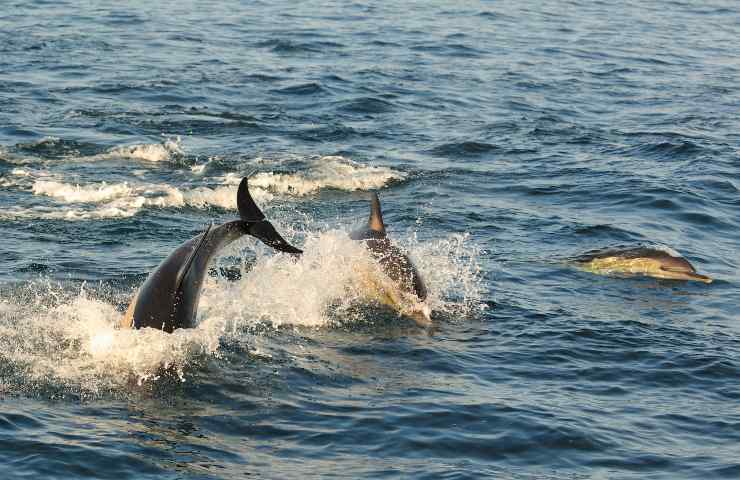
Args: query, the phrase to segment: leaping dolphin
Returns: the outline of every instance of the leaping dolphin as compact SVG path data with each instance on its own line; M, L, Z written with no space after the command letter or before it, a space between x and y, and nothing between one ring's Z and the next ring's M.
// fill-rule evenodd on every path
M694 267L685 259L677 254L656 248L644 247L626 247L591 251L573 259L576 264L584 270L599 274L633 274L649 276L662 279L698 281L711 284L712 278L697 273Z
M202 233L185 242L169 255L149 276L132 300L120 324L124 328L140 328L149 327L163 330L170 333L176 329L194 327L201 289L210 260L224 247L244 235L250 234L276 250L299 255L302 251L290 245L274 228L257 206L249 193L247 178L243 178L237 191L237 203L240 216L240 220L228 222L216 227L210 226Z
M431 322L431 308L424 302L427 298L427 289L418 271L406 254L399 248L392 244L386 233L385 225L383 221L380 203L377 193L372 192L371 209L367 224L350 234L351 239L363 242L373 257L379 264L383 271L390 279L398 291L385 289L383 301L407 314L422 326L429 326Z

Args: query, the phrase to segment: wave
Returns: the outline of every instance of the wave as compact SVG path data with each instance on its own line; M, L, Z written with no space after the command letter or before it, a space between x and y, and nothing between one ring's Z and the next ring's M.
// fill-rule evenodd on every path
M164 208L181 208L185 207L200 208L216 207L225 209L236 210L236 187L230 186L179 188L164 184L145 184L137 185L125 183L109 184L105 182L85 185L79 185L47 180L38 180L33 185L32 190L34 194L50 197L62 204L74 204L78 208L66 208L62 211L48 207L40 207L24 210L17 209L6 212L5 216L11 215L17 217L37 217L51 219L79 220L130 217L147 207ZM270 201L272 194L256 191L252 194L258 202Z
M174 138L169 138L158 144L138 144L116 147L104 154L97 155L96 158L103 159L116 158L120 158L140 160L151 162L165 162L183 157L185 153L182 147L182 141L179 136Z
M117 146L100 153L103 149L98 145L85 143L53 137L47 137L37 141L29 143L16 144L12 149L0 149L0 157L8 163L22 166L46 162L53 159L63 159L67 162L88 162L106 160L128 159L154 163L181 160L185 155L181 138L178 136L173 138L166 138L160 143L147 143Z
M434 156L451 157L460 156L471 157L475 157L483 155L487 153L494 152L500 148L495 145L485 142L471 141L463 141L459 142L446 143L433 148L428 152Z
M313 95L318 94L324 92L324 88L320 83L314 82L308 82L310 83L305 83L281 88L273 90L274 94L275 93L290 95Z
M339 108L344 111L361 114L378 114L387 113L395 109L395 107L393 103L383 99L375 97L362 97L342 102Z
M47 171L27 168L15 168L7 175L0 178L0 186L28 191L37 197L51 198L58 204L66 205L63 210L53 205L37 205L25 208L18 206L9 208L0 213L0 219L35 218L58 220L82 220L132 217L144 208L190 208L203 209L215 207L227 210L237 210L236 195L241 176L232 172L216 179L217 185L179 187L167 184L122 182L116 183L100 182L81 184L60 181ZM276 196L305 196L328 188L349 191L378 189L393 181L406 179L406 173L386 167L367 166L339 156L327 156L310 159L306 169L300 173L259 172L250 178L250 190L257 203L264 204L273 201ZM197 175L207 167L207 163L190 169Z
M255 47L262 48L267 48L276 53L283 54L310 54L324 52L328 50L335 50L343 48L344 44L330 41L319 41L299 42L288 39L271 39L264 41L258 42Z
M400 181L408 177L406 173L386 167L364 165L340 156L324 156L309 161L308 167L303 173L284 173L262 172L257 174L250 178L250 185L273 193L300 196L308 195L327 188L347 191L379 189L394 181Z

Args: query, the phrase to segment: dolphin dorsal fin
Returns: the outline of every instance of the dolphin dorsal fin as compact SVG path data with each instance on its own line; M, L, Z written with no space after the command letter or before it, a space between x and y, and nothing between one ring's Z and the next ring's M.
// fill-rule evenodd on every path
M381 233L385 234L385 224L384 226L382 215L380 203L378 196L374 191L371 195L371 209L370 216L368 222L368 227L372 230Z
M256 204L251 196L248 187L248 182L247 177L244 177L239 186L237 194L237 205L241 220L248 222L258 222L264 220L265 216Z

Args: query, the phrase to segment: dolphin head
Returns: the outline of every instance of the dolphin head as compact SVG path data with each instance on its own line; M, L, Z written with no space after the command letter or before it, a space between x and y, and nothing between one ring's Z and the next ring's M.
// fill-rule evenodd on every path
M656 277L676 280L687 280L698 281L709 284L713 281L710 277L704 275L698 274L692 265L688 261L681 257L669 256L661 257L659 270L655 274Z

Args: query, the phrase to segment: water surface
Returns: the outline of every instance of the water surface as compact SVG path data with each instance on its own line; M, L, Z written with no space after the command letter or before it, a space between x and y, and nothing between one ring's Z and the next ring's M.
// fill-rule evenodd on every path
M650 2L383 2L373 5L342 2L8 2L0 14L0 452L2 478L463 478L740 478L740 330L737 325L740 206L740 65L736 39L740 37L740 10L735 2L661 1ZM204 289L198 328L169 335L151 331L125 332L113 328L135 289L169 252L207 226L236 218L235 189L243 175L250 175L254 197L282 232L308 253L297 263L244 238L226 250ZM345 235L368 213L368 191L380 194L391 237L410 252L429 285L436 327L430 332L371 302L353 282L364 255ZM619 244L671 246L716 281L712 285L596 276L572 268L564 259L591 249Z

